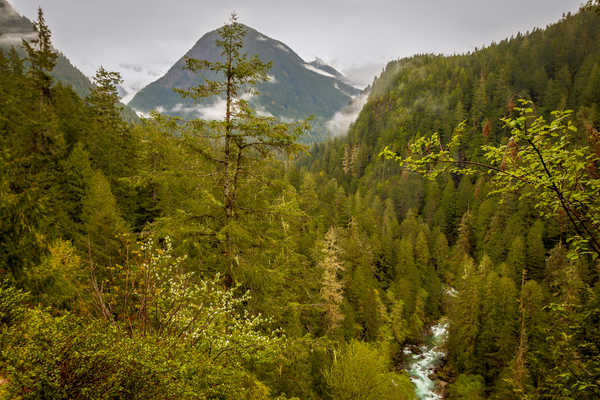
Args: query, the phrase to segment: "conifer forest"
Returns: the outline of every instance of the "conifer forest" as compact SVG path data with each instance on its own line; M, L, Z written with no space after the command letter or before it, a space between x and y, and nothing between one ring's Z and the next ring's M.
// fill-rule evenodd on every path
M119 101L120 74L101 67L90 82L68 77L72 68L53 44L52 23L40 8L32 29L35 35L0 50L0 399L245 399L249 400L600 399L600 2L591 1L553 23L465 53L450 55L421 54L391 61L363 92L367 100L345 135L324 135L326 116L282 118L257 106L247 94L258 91L284 111L303 92L268 89L280 64L248 52L244 42L253 32L236 13L211 38L215 59L185 58L176 68L194 82L167 90L174 103L203 105L212 98L222 99L224 113L218 120L156 109L139 115ZM320 88L321 99L347 101Z

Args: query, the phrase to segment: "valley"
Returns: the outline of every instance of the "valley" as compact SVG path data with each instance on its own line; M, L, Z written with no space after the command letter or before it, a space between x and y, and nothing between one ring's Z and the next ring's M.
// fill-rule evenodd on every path
M237 399L269 400L504 399L597 399L600 395L600 132L600 4L593 0L552 23L461 54L418 54L391 60L364 90L320 57L309 63L292 46L250 27L235 13L217 30L208 30L165 72L122 104L123 82L120 73L100 67L92 78L85 77L53 44L52 23L41 9L32 23L5 0L0 0L0 399Z

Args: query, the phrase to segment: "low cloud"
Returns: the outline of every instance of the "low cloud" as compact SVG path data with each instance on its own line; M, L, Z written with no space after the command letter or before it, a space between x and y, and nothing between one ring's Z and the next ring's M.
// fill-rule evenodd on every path
M347 133L351 124L355 121L363 107L366 103L368 98L368 93L365 92L355 97L350 104L334 114L334 115L326 124L326 126L332 136L341 136Z
M121 63L115 66L107 65L106 68L120 73L123 80L124 81L121 87L123 94L121 100L126 105L140 90L166 73L170 66L167 64L155 64L143 65L135 64Z
M226 100L219 97L209 105L188 105L181 103L177 104L167 112L170 112L180 114L186 117L199 118L207 120L220 120L224 119L226 111ZM267 110L261 107L255 107L256 113L261 116L273 116ZM250 101L254 95L250 93L246 93L240 97L246 101ZM156 109L162 113L167 111L162 106Z
M258 116L265 117L274 117L274 115L272 114L263 107L257 106L256 108L255 106L255 111Z
M199 117L206 120L220 120L225 117L226 109L226 103L225 99L219 98L215 102L210 105L197 108L196 112Z
M184 116L185 117L199 118L207 120L219 120L224 118L226 109L226 100L219 98L211 104L207 105L188 105L180 103L171 108L168 112L176 113ZM156 110L162 113L166 111L163 107L160 107ZM158 109L162 108L162 110Z
M16 46L21 45L23 39L29 41L37 38L37 33L33 32L31 33L8 33L0 35L0 44L10 46Z

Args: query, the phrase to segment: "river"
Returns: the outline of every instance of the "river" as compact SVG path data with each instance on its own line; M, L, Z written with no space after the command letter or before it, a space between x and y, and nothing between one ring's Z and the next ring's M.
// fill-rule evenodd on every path
M422 400L437 400L442 399L442 396L436 392L436 384L431 378L445 354L443 347L446 339L448 324L444 320L431 327L431 334L426 341L426 343L416 349L408 347L404 349L404 353L409 357L408 370L411 380L414 384L418 398Z

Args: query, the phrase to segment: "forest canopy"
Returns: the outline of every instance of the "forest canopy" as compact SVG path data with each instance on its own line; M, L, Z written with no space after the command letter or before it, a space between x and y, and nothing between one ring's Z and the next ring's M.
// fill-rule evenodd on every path
M600 396L600 335L598 164L600 160L600 19L595 2L558 22L467 54L451 56L420 55L391 62L373 84L368 101L347 135L307 148L298 143L311 121L284 122L256 113L244 94L268 78L270 64L241 52L245 29L235 16L219 30L218 44L225 61L186 59L186 72L213 71L220 77L177 92L195 101L219 95L226 103L223 120L185 120L156 113L138 121L124 121L118 91L121 75L100 67L85 98L51 76L57 57L42 10L35 25L38 38L23 44L24 51L0 52L0 398L48 399L414 399L421 394L408 373L413 354L426 347L436 325L448 330L437 350L443 354L434 374L439 394L451 399L594 399Z

